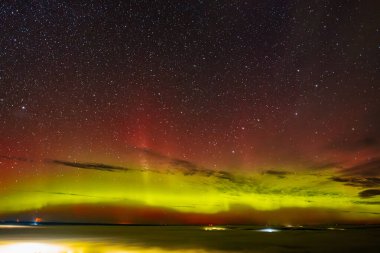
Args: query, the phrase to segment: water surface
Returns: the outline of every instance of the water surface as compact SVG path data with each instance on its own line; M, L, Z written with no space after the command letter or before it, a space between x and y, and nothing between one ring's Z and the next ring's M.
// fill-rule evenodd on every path
M25 226L3 225L0 229L0 253L119 253L144 252L148 253L173 252L300 252L379 252L380 244L380 228L374 227L327 227L283 228L240 226L218 227L183 226L55 226Z

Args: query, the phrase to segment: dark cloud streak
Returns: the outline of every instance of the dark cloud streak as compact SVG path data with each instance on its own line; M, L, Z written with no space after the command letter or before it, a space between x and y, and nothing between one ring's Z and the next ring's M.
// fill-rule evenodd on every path
M366 189L368 190L361 191L359 194L360 197L363 198L369 198L373 197L378 196L380 195L380 189Z
M380 185L380 178L374 177L341 177L335 176L337 177L331 177L330 179L333 181L337 182L344 183L344 185L356 187L362 187L366 188L371 187L379 187Z
M47 160L48 163L59 165L63 165L65 166L78 168L85 169L99 170L103 171L112 172L121 171L125 171L132 170L126 167L125 167L110 165L99 163L85 163L73 162L58 160Z
M263 173L265 174L272 175L276 176L280 178L285 178L286 175L290 174L289 172L285 171L272 170L268 170Z

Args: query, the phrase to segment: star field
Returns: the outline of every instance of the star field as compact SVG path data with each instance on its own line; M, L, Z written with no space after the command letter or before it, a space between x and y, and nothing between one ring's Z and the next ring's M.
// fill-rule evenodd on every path
M27 174L47 182L52 178L66 176L64 166L49 171L43 161L50 160L104 164L111 170L118 166L131 165L151 170L161 166L163 157L191 162L207 170L246 173L284 170L288 173L326 173L343 184L347 175L356 177L352 180L379 180L380 152L380 101L379 70L380 34L378 4L374 1L145 1L81 1L77 2L48 0L44 1L6 1L0 4L0 153L0 182L4 185L18 185ZM236 186L232 179L227 189L243 189L249 180ZM377 182L368 189L376 197L380 186ZM0 189L0 196L5 196L8 188L3 185L4 194ZM50 187L48 183L37 191ZM23 164L31 158L29 165ZM75 180L82 181L78 175Z

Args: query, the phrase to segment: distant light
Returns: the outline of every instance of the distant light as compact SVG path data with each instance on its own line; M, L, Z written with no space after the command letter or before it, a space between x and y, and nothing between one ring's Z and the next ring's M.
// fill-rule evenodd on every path
M289 224L285 225L285 227L290 228L303 228L303 226L301 225L296 225Z
M342 231L346 229L341 228L329 227L328 226L327 230L337 230Z
M64 253L71 252L70 250L64 247L50 244L42 243L14 243L12 244L4 245L0 245L0 253L38 253Z
M269 232L270 233L275 232L279 232L282 230L271 228L265 228L257 230L260 232Z
M206 231L222 231L227 229L223 227L219 227L210 226L202 228Z

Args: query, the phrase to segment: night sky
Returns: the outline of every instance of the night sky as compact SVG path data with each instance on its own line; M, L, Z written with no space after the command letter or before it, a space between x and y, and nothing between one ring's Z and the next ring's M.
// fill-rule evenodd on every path
M295 223L359 222L380 223L380 19L377 1L128 1L1 1L0 9L0 220L30 220L38 217L46 221L76 221L130 223Z

